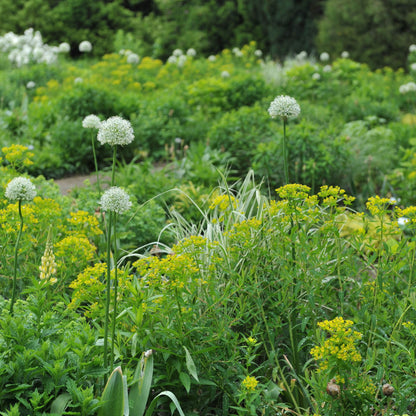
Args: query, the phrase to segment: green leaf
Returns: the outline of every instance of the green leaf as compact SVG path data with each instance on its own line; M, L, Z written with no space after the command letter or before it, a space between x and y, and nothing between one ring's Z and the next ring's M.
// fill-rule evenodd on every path
M71 395L68 393L64 393L55 398L51 405L51 414L59 416L63 415L64 412L67 406L71 399Z
M113 371L108 380L103 392L102 397L103 404L99 411L99 416L123 416L124 412L124 396L123 377L121 367L119 366Z
M189 376L187 373L181 372L180 371L179 378L185 388L188 394L190 391L191 381Z
M194 378L198 383L199 381L195 364L188 350L185 346L182 347L184 348L186 355L186 365L189 372Z
M145 416L151 416L156 406L159 397L164 396L166 396L170 398L181 416L185 416L184 412L183 412L179 403L176 397L172 392L168 391L163 391L154 398L150 404L146 412ZM137 415L133 415L131 416L135 416Z
M135 371L133 384L131 385L129 395L129 411L132 416L143 416L149 396L153 374L153 354L148 352L142 354L141 359Z

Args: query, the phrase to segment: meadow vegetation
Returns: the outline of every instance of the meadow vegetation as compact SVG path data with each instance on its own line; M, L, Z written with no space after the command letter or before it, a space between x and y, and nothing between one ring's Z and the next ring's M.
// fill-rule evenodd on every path
M311 57L303 51L279 63L268 59L253 43L204 58L196 49L173 50L167 61L141 56L126 50L96 58L85 57L75 61L57 50L45 50L56 55L50 62L27 62L18 67L3 54L0 65L0 288L0 415L4 416L168 414L172 411L187 415L296 415L300 416L403 415L416 413L416 287L416 204L414 192L416 185L416 45L409 46L407 68L374 70L343 55ZM100 180L62 195L53 179L74 173L98 173Z

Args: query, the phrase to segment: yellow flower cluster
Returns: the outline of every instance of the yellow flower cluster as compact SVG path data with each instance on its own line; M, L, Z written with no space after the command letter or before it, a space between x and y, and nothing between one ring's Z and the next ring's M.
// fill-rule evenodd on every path
M55 245L56 251L56 256L61 259L59 262L59 266L65 268L65 269L70 268L82 269L86 264L92 260L96 251L96 247L83 235L71 235L64 238Z
M321 346L316 346L309 351L316 361L321 360L319 368L322 370L329 368L329 362L333 359L351 363L361 361L361 355L355 346L355 343L362 338L362 334L351 329L353 322L349 320L345 320L341 317L338 317L330 321L326 320L318 323L318 326L324 330L330 333L330 337L324 341Z
M309 186L300 184L289 184L282 187L276 189L277 194L278 194L281 199L294 200L299 200L307 199L309 195L309 193L311 189Z
M242 381L242 385L245 390L250 391L255 391L256 388L258 384L258 382L256 378L252 376L248 376Z
M392 200L389 198L381 198L378 196L374 196L376 197L370 197L367 202L366 204L367 208L371 214L371 215L376 216L383 216L388 212L388 208L392 205Z
M356 198L349 196L345 194L345 190L342 189L338 186L329 186L325 185L320 187L320 192L318 192L318 196L322 198L323 205L328 206L335 206L342 200L345 205L350 205Z
M397 217L402 217L406 218L413 224L415 224L416 222L416 206L411 206L403 209L398 208L396 209L397 215Z
M29 148L25 146L18 144L12 144L11 146L2 148L2 151L6 160L7 160L14 169L18 169L22 167L26 167L33 164L32 158L34 157L34 153L30 152Z
M91 237L96 236L103 234L102 230L99 227L99 222L96 216L94 216L85 211L79 210L79 211L70 213L70 218L67 220L70 226L68 232L71 234L80 234Z
M226 194L228 195L219 195L214 198L209 207L210 210L214 210L216 207L219 211L223 212L225 211L230 207L232 207L232 209L236 209L238 201L231 195Z

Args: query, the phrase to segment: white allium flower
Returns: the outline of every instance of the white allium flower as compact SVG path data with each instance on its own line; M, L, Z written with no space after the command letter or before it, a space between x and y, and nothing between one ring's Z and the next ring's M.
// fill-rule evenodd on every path
M323 63L324 62L328 61L330 57L328 53L326 52L322 52L320 55L320 59Z
M331 65L326 65L323 67L323 71L326 72L331 72L332 68Z
M179 56L177 60L177 65L182 68L185 63L187 59L186 55L183 55Z
M134 65L137 65L139 63L140 59L139 55L138 55L134 53L131 53L127 54L127 63Z
M230 76L229 72L225 70L221 72L221 77L224 78L229 78Z
M307 58L307 53L306 51L302 51L296 55L296 59L299 60L303 60Z
M118 116L114 116L100 123L99 129L97 137L98 141L102 144L106 144L107 143L113 146L116 145L126 145L130 143L134 140L134 133L130 121L124 119Z
M100 118L92 113L84 118L82 122L82 126L85 128L92 128L99 129L101 122Z
M177 57L173 55L172 55L167 59L167 63L176 64L177 62Z
M341 53L341 57L345 59L349 58L349 53L348 51L344 51Z
M405 226L410 220L408 218L404 217L399 217L397 221L398 221L398 225L401 226Z
M172 53L173 56L178 57L182 55L183 55L183 51L180 49L175 49Z
M186 53L187 56L191 56L192 57L196 56L196 50L193 48L189 48Z
M416 83L412 82L409 82L409 83L401 85L399 88L399 92L402 94L409 93L407 92L412 92L416 91Z
M289 96L284 95L280 95L275 98L271 103L268 111L272 119L273 118L280 117L285 120L298 117L300 113L300 107L296 100Z
M409 52L416 52L416 44L411 44L409 47Z
M32 89L35 88L36 84L34 81L30 81L26 84L26 88L28 89Z
M78 83L82 83L83 81L84 80L80 77L78 77L74 79L74 83L77 84Z
M36 195L36 191L35 187L32 182L28 179L24 177L18 177L11 180L8 184L6 188L5 195L6 198L13 201L18 200L22 201L24 200L29 201L33 200Z
M321 76L319 73L315 73L312 75L312 79L315 80L320 80Z
M254 55L257 57L262 57L263 53L260 49L258 49L254 51Z
M208 61L211 62L215 62L217 58L216 57L215 55L211 55L208 57Z
M410 68L412 71L416 71L416 63L412 63L410 66Z
M103 211L111 211L116 213L121 214L130 209L132 205L129 195L122 189L118 187L114 186L104 192L99 202L101 207Z
M79 45L79 51L84 53L93 51L92 50L92 45L90 41L84 40Z
M66 42L62 42L59 46L59 52L64 53L69 53L70 51L70 44Z

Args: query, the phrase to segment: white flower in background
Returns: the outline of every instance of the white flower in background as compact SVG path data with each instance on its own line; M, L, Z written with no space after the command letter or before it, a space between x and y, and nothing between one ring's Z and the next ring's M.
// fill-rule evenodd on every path
M78 77L74 79L74 83L76 84L84 82L82 81L84 80L80 77Z
M326 72L331 72L332 68L331 65L326 65L323 67L323 71Z
M409 52L416 52L416 44L411 44L409 47Z
M69 53L70 51L70 47L69 43L65 42L63 42L59 45L58 49L59 47L59 52L64 53Z
M235 47L232 49L232 53L237 57L242 57L243 55L242 51L237 47Z
M92 113L84 118L82 122L82 126L85 128L92 128L99 129L101 122L100 118Z
M193 48L189 48L186 53L187 56L194 57L196 56L196 50Z
M272 119L273 118L279 117L285 120L298 117L300 113L300 107L296 100L289 96L284 95L280 95L275 98L271 103L268 111Z
M224 71L221 72L221 77L224 78L229 78L230 76L229 72L224 70Z
M397 221L398 221L398 225L400 226L404 226L408 223L409 223L410 220L408 218L404 217L399 217Z
M305 60L307 57L307 53L306 51L302 51L296 55L296 59L299 60Z
M315 73L312 75L312 79L315 80L319 80L321 79L321 75L319 73Z
M180 49L175 49L172 53L173 56L178 57L182 55L183 55L183 51Z
M416 71L416 63L412 63L410 66L410 68L412 71Z
M261 56L262 58L263 52L259 49L258 49L254 51L254 54L255 56L260 58Z
M216 57L215 55L211 55L208 57L208 61L211 62L215 62L217 58Z
M92 50L92 45L90 41L84 40L79 45L79 51L85 53L91 52Z
M320 55L320 59L322 62L326 62L328 61L330 57L328 53L326 52L322 52Z
M8 184L6 188L5 195L6 198L12 201L18 200L19 201L24 201L22 200L30 201L34 199L36 195L36 191L35 187L32 182L28 179L24 177L18 177L11 180Z
M130 121L124 119L118 116L114 116L100 123L97 139L101 144L120 145L124 146L130 143L134 140L134 132L132 127Z
M183 55L179 56L177 60L177 65L182 68L185 63L187 59L186 55Z
M173 55L172 55L167 59L167 63L174 64L178 63L177 62L177 57Z
M399 92L402 94L409 93L407 92L412 92L416 91L416 83L412 82L409 82L409 83L401 85L399 88Z
M134 65L137 65L139 63L140 59L139 55L136 54L131 52L127 54L127 63Z
M118 187L114 186L105 191L100 200L100 205L103 211L111 211L116 213L121 214L130 209L132 205L129 195L122 189Z
M344 51L341 53L341 57L345 59L349 58L349 53L348 51Z
M30 81L26 84L26 88L28 89L32 89L35 88L36 84L34 81Z

